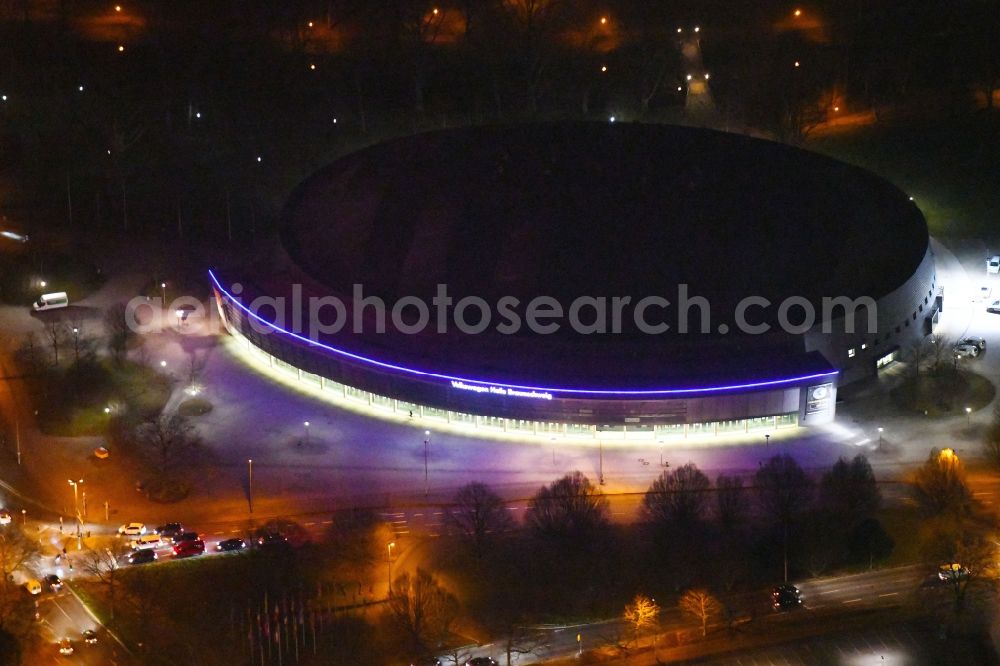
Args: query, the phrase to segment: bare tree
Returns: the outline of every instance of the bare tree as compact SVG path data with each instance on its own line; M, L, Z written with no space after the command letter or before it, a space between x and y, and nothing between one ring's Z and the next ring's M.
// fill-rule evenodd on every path
M129 343L134 334L128 323L127 303L118 303L106 309L103 317L106 335L106 343L109 355L116 362L121 362L126 356Z
M90 549L84 555L82 565L83 570L94 577L107 588L108 594L110 621L115 622L116 605L123 559L131 549L122 540L116 540L107 547L102 549Z
M477 482L472 482L462 487L453 498L453 505L446 510L445 519L446 524L455 529L463 540L469 545L477 559L481 559L493 539L499 534L513 527L514 522L502 499L485 484Z
M519 657L525 655L535 655L548 646L547 642L543 633L535 628L520 626L508 626L503 642L503 646L507 666L512 666Z
M992 421L985 434L983 449L984 454L990 465L999 470L1000 470L1000 401L994 406Z
M849 462L841 457L820 480L820 496L824 505L836 515L851 523L861 520L873 514L881 505L881 494L871 466L864 454L859 454Z
M12 574L17 570L34 563L40 556L39 542L26 534L23 527L12 522L0 531L0 572L3 576L3 580L0 584L0 626L7 620L17 599L12 590L13 580Z
M163 414L151 420L141 423L134 431L134 438L139 447L149 455L161 473L168 475L179 468L190 456L200 450L201 442L190 423L181 415L175 414Z
M708 477L691 462L672 470L665 470L650 486L643 498L642 510L646 518L655 525L661 527L669 527L690 528L702 518L707 500L707 494L710 484Z
M680 610L693 616L700 621L703 637L707 635L707 623L712 617L721 613L723 609L722 605L711 593L704 589L690 589L682 595L678 603Z
M958 517L969 513L972 503L972 496L966 482L965 470L957 455L951 448L941 450L932 449L927 461L918 469L914 478L913 489L915 499L924 512L930 515L952 514Z
M741 524L746 514L746 498L742 478L719 475L716 480L716 496L718 517L723 526L730 530Z
M64 342L66 334L66 326L62 321L56 320L47 320L44 326L44 334L47 341L52 346L53 357L55 366L59 364L59 352L61 344Z
M458 613L458 603L454 596L441 587L431 574L418 568L415 575L404 574L394 579L392 592L388 600L389 613L396 626L408 639L414 649L423 652L428 648L439 643L448 632Z
M624 621L632 628L633 640L637 643L642 632L647 629L656 625L660 609L653 599L643 594L637 594L631 603L625 606L623 617Z
M563 539L582 542L606 527L608 520L608 501L602 494L598 488L592 485L585 475L578 471L567 475L547 486L543 486L529 502L525 517L526 524L539 537L551 539Z
M786 454L773 456L754 474L760 503L765 512L775 519L782 528L783 546L784 580L788 581L788 554L789 532L792 523L809 505L812 493L812 482L792 456Z
M334 560L353 569L366 569L385 562L387 545L392 539L392 531L372 508L353 507L335 512L327 534Z

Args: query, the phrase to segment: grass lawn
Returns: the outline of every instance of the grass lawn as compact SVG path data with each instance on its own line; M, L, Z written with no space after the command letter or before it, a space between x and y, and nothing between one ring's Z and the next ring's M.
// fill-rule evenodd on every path
M925 414L930 417L963 415L965 407L971 407L975 412L992 402L996 390L991 382L980 374L960 370L956 372L949 369L934 375L926 372L914 377L909 377L898 386L891 390L890 395L897 407L905 413Z
M149 367L129 362L117 365L105 359L91 363L83 364L77 369L69 368L51 369L30 378L27 384L32 400L40 416L38 420L41 430L48 435L63 436L102 435L106 433L109 417L104 410L110 404L122 405L128 414L141 418L160 414L172 391L170 379Z
M997 233L995 225L1000 203L1000 189L997 185L997 175L1000 171L1000 153L996 149L995 137L1000 135L1000 112L979 111L921 123L870 126L856 131L818 137L804 147L866 168L885 177L912 196L925 215L932 235L960 238L973 236L995 238Z

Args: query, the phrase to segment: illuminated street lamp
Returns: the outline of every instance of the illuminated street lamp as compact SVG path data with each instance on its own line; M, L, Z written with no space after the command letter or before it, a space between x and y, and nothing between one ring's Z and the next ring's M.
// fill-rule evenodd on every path
M165 306L166 299L165 294L165 290L167 285L166 282L161 282L160 285L161 290L162 304L161 306Z
M428 460L428 446L431 433L429 430L424 430L424 438L423 442L424 446L425 490L424 494L426 499L428 495L429 489Z
M79 335L80 331L78 327L75 326L71 329L74 336L74 350L75 364L78 365L79 363Z
M248 499L249 513L252 514L253 512L253 482L252 465L253 461L252 458L248 460Z
M883 446L883 438L884 428L880 426L877 430L878 430L879 436L879 451L881 451Z
M802 15L802 10L800 9L795 9L793 13L794 17L798 18L799 17Z
M967 406L965 408L965 412L967 416L967 426L971 426L971 416L972 408Z
M78 486L83 483L83 478L76 481L69 479L68 482L73 488L74 492L74 509L77 525L77 540L78 550L82 549L82 539L81 526L82 520L79 509L78 502Z
M122 7L120 5L116 5L114 8L116 12L120 12L122 11Z
M601 68L601 72L607 72L607 67L606 65L602 65Z
M125 46L123 45L118 45L117 49L119 53L124 52L125 48Z
M310 439L310 434L309 430L310 426L310 422L307 420L303 422L305 433L305 441L308 446Z
M600 22L602 25L606 25L608 21L607 17L601 17Z
M800 62L799 61L795 61L794 63L794 67L797 68L801 67L800 66Z
M391 542L387 545L388 559L388 591L391 596L392 590L392 549L396 546L395 542Z

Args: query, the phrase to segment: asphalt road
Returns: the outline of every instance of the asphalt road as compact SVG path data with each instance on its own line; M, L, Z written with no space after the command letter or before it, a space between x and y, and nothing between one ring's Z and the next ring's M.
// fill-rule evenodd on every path
M770 598L767 590L738 595L727 600L732 607L739 610L737 616L752 618L752 622L780 623L800 618L802 613L851 612L861 607L871 608L898 606L905 597L916 591L925 578L925 572L917 565L875 571L852 575L816 579L795 583L803 593L803 609L787 613L775 613L770 608ZM519 665L539 663L550 659L571 657L581 649L586 650L607 646L618 637L628 636L628 630L623 622L616 620L593 624L548 628L541 632L541 645L531 653L512 656L511 663ZM676 607L665 608L660 616L661 633L697 626L693 618L684 616ZM503 643L491 643L468 651L468 657L488 656L505 665L506 661ZM715 623L708 626L719 628L719 624Z
M45 591L38 597L38 611L40 618L41 653L32 655L30 664L90 664L96 666L113 666L133 663L123 649L89 614L84 606L65 585L62 590L56 593ZM71 640L74 651L72 655L60 655L58 642L65 637ZM82 632L88 629L95 630L98 635L98 643L91 645L86 644L82 638Z

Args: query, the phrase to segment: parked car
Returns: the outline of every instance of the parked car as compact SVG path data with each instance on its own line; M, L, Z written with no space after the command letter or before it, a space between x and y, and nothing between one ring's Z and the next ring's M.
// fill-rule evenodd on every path
M93 452L96 459L108 459L110 454L108 449L104 446L100 446L95 448Z
M986 309L988 313L1000 314L1000 300L994 300Z
M246 542L241 538L231 538L219 542L216 546L217 551L228 552L242 550L246 548Z
M129 564L134 565L149 563L153 562L158 559L156 552L152 549L137 549L128 555L127 560Z
M205 545L203 540L199 539L197 540L187 540L179 542L174 545L173 550L175 557L188 557L202 554L205 550Z
M181 523L177 522L171 522L157 527L153 531L153 533L159 535L162 539L172 541L185 532Z
M59 643L59 653L62 655L71 655L74 653L74 649L72 643L69 638L62 638Z
M137 537L146 533L146 528L144 524L137 522L132 522L119 526L118 533L130 537Z
M186 532L179 532L173 539L174 544L186 541L194 541L199 540L199 536L197 532L190 531Z
M771 594L772 600L772 605L775 610L791 610L800 607L803 602L803 597L800 591L795 585L785 583L774 587Z
M4 509L0 511L0 525L6 525L12 523L12 518L10 512Z
M958 563L948 563L939 565L938 576L939 580L946 582L951 582L963 580L969 577L970 571L965 567Z
M979 337L971 337L960 340L958 344L968 345L972 345L978 348L980 352L985 351L986 347L986 339Z
M63 584L59 576L54 574L50 574L44 577L44 581L46 585L53 592L57 592L62 589Z
M994 255L987 260L986 264L987 274L1000 274L1000 255Z
M278 532L268 532L259 536L258 535L256 542L259 547L268 548L268 547L272 548L287 545L288 538Z
M980 352L980 348L975 344L968 344L961 342L954 345L953 350L955 357L959 358L968 357L977 357Z
M161 545L162 541L160 535L156 534L144 534L135 539L131 544L131 548L135 549L150 548L155 548Z
M92 629L87 629L82 632L82 637L85 643L91 645L96 644L98 640L97 633Z
M41 594L42 590L42 585L38 580L34 579L30 579L25 582L24 586L27 592L32 595L37 595Z

